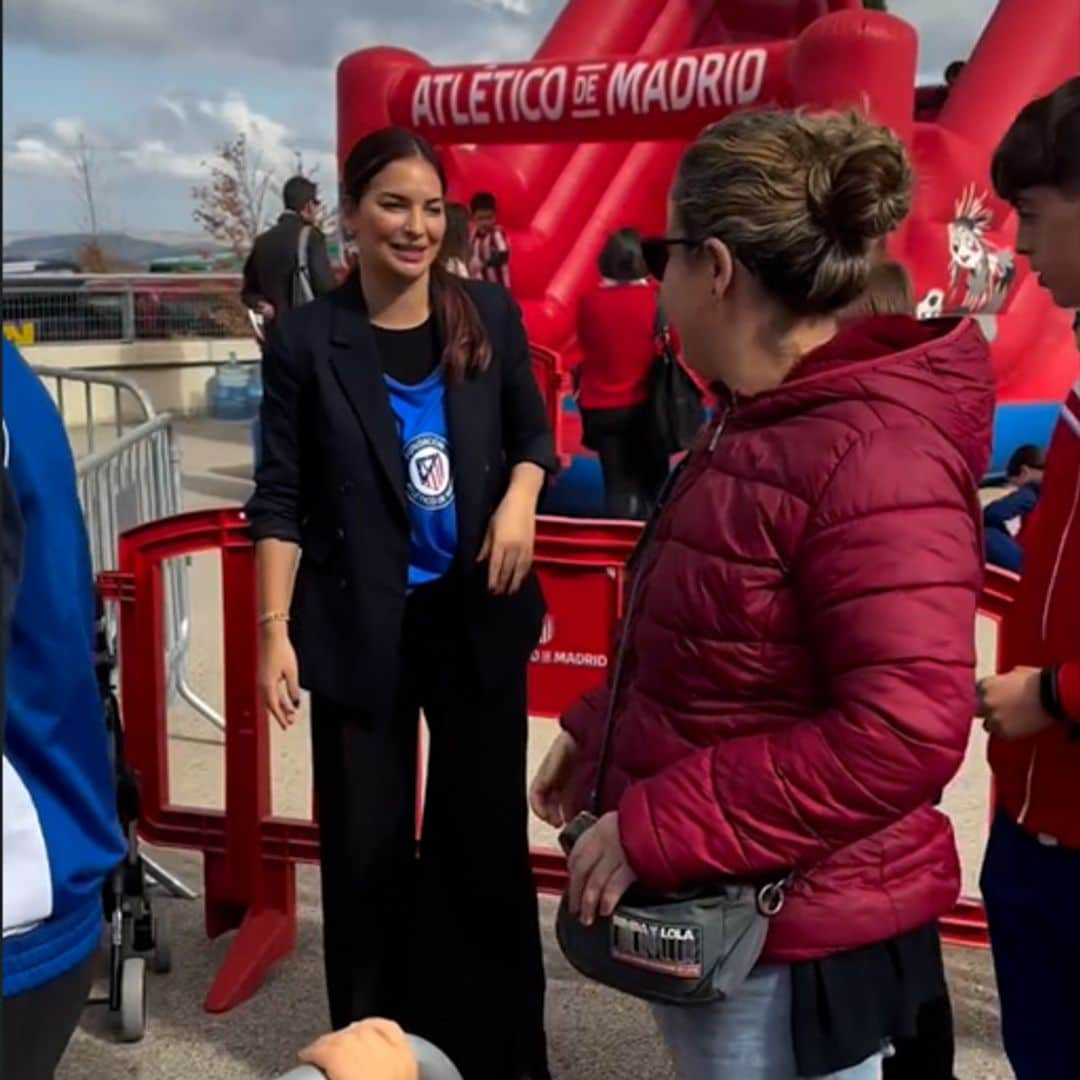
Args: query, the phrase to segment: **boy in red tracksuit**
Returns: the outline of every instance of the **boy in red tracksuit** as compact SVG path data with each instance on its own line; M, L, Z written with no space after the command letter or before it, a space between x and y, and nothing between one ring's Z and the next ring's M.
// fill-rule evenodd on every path
M989 752L999 803L986 854L981 881L999 986L1004 1046L1018 1080L1076 1080L1080 1075L1080 380L1067 397L1049 449L1038 515L1026 544L1019 596L1002 629L1004 656L1013 669L979 684L980 714L991 737ZM1020 220L1017 247L1059 306L1080 309L1080 77L1073 77L1050 95L1029 104L1017 117L995 155L992 175L997 192L1016 207Z

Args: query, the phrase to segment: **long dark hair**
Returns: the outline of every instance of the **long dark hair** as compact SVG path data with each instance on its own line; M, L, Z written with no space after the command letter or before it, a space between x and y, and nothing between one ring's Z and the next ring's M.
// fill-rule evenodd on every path
M467 264L469 260L470 248L469 211L463 204L455 202L445 202L446 230L440 252L440 260L444 263L453 257Z
M491 364L491 344L479 314L461 279L446 270L437 259L430 268L432 306L443 342L442 363L450 381L461 381L466 375L486 370ZM375 177L395 161L417 158L424 160L435 170L445 194L447 183L442 163L430 144L419 135L400 127L387 127L368 134L354 146L345 163L342 180L342 197L354 204L358 203Z

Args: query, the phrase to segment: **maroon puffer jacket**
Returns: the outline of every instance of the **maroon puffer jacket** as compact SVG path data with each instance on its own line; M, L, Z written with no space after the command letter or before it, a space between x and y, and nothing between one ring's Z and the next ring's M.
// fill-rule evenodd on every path
M986 342L974 321L925 323L894 317L858 323L805 359L776 391L734 401L725 417L700 436L640 565L637 603L631 620L603 805L618 809L622 841L635 872L648 885L668 890L721 877L756 878L796 870L787 905L772 925L765 957L778 962L814 958L893 937L945 914L958 896L961 873L949 822L933 805L962 762L974 709L974 622L982 575L982 542L976 482L988 464L994 390ZM577 703L562 720L584 755L578 800L583 805L595 773L608 691L600 688Z

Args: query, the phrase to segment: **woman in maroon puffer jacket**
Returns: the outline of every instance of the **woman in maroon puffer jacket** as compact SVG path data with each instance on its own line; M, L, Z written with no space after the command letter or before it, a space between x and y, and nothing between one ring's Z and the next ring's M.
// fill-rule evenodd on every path
M974 622L983 569L976 483L988 462L993 396L987 344L973 321L922 323L897 315L839 327L834 315L865 288L875 239L894 229L908 212L911 178L903 147L891 133L856 117L757 112L733 117L709 129L684 156L671 193L668 237L645 245L663 281L662 301L681 337L687 362L716 384L722 410L691 451L637 560L625 626L626 650L600 822L578 842L571 860L571 904L585 921L610 911L632 880L666 891L721 878L761 880L794 873L784 909L772 922L762 963L738 994L718 1007L655 1010L684 1076L713 1080L785 1080L790 1076L878 1077L887 1041L911 1035L917 1007L945 990L935 923L959 895L960 869L949 822L933 805L962 762L974 707ZM586 803L612 688L605 686L573 706L532 787L533 808L556 826Z

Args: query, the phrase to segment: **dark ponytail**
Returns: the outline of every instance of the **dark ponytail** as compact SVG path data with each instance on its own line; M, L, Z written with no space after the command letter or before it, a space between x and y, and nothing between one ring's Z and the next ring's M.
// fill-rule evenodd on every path
M443 347L442 362L447 378L452 382L461 382L467 375L485 371L491 365L492 353L490 341L478 311L461 278L446 269L440 262L436 261L431 268L431 284L432 306L435 311Z
M470 374L482 372L490 366L492 353L490 341L476 306L460 278L447 271L437 259L430 269L432 306L443 343L442 362L448 381L459 382ZM403 128L387 127L368 134L354 146L345 163L342 180L342 195L354 203L359 202L375 176L395 161L416 158L426 161L437 173L445 195L447 185L442 163L429 143L420 136Z

